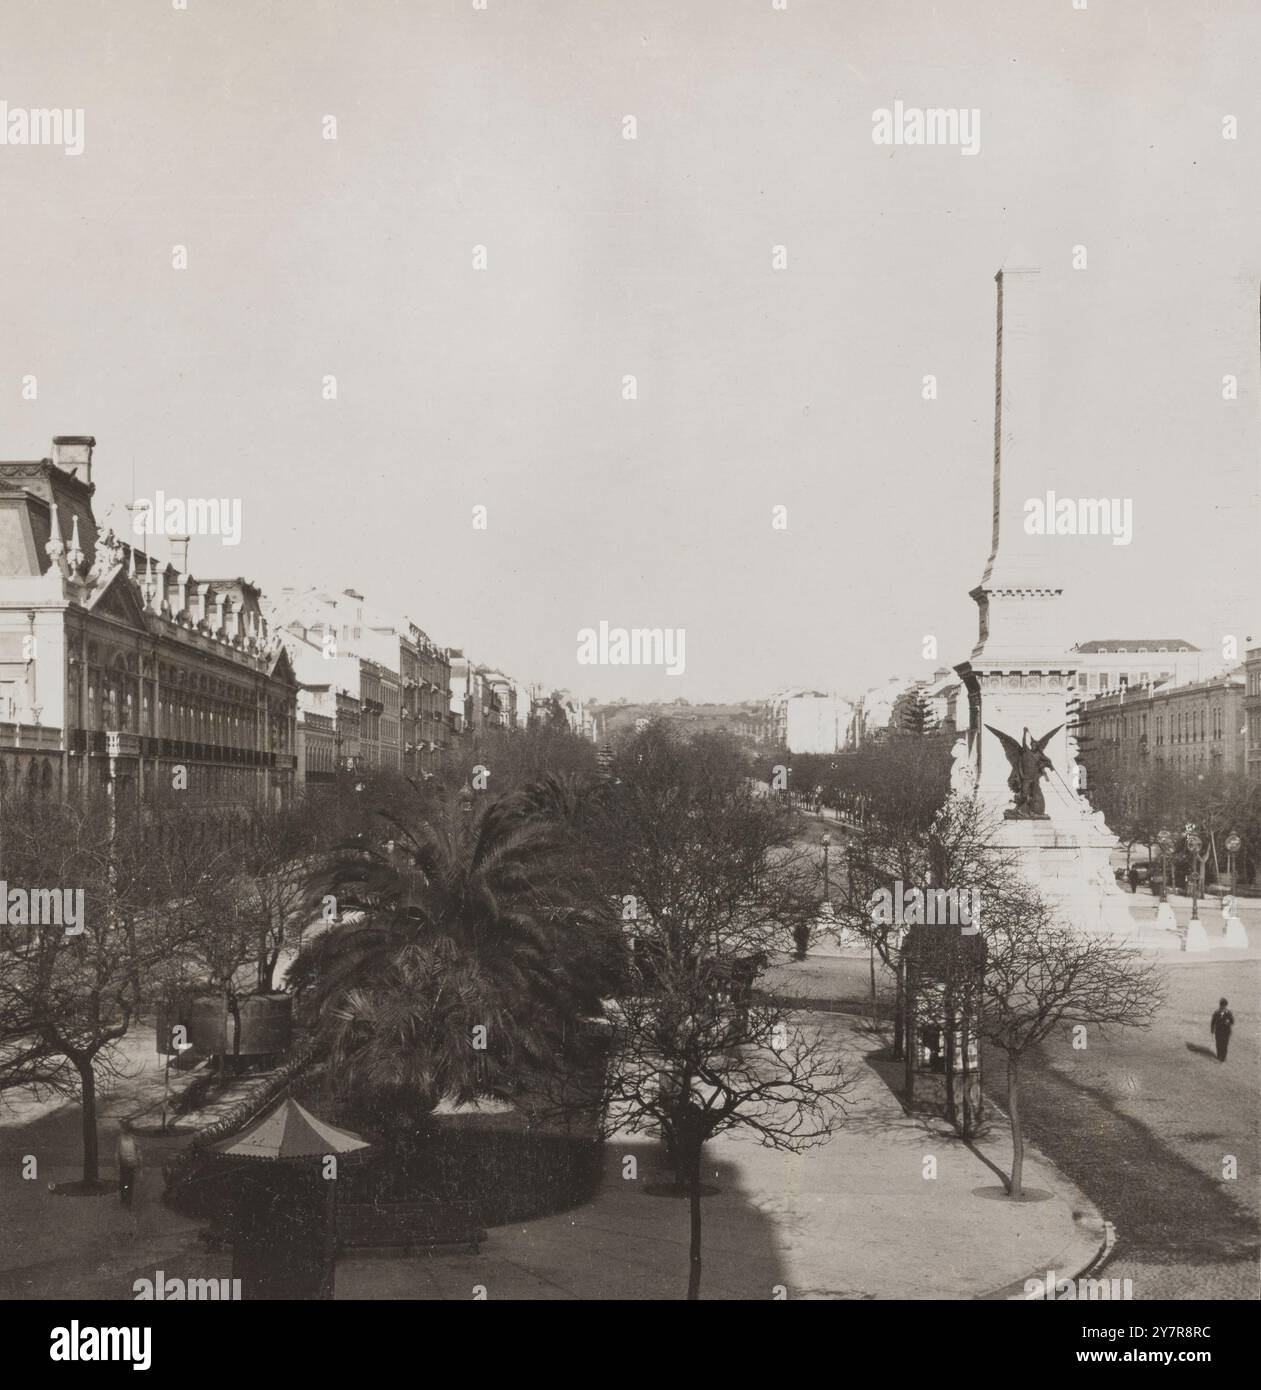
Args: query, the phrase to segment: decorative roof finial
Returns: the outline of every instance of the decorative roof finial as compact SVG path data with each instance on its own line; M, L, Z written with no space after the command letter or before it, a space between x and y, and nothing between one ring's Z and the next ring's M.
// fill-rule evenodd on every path
M65 546L60 527L58 510L54 500L50 505L50 537L45 546L45 553L53 564L59 566L65 553Z
M66 553L66 560L70 570L73 573L77 572L85 557L80 544L78 515L73 516L71 541Z

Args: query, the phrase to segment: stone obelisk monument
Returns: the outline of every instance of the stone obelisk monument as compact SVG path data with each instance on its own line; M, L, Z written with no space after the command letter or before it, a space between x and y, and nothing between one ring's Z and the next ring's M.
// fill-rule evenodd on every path
M1074 669L1060 611L1062 590L1057 574L1062 561L1056 537L1025 533L1025 501L1043 497L1056 481L1041 448L1039 270L1030 256L1017 247L997 275L998 307L992 543L981 583L970 593L979 608L979 637L969 660L955 667L969 694L969 729L956 751L955 788L972 790L994 814L999 848L1016 852L1027 875L1058 908L1064 920L1081 929L1140 935L1111 869L1110 854L1118 841L1081 793L1068 707ZM1167 936L1177 945L1174 934L1141 931L1142 937Z

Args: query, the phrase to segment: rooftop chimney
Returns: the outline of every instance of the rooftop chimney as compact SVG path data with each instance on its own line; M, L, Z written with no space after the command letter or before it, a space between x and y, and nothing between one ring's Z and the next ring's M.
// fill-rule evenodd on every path
M96 443L95 437L90 436L57 436L52 439L52 460L58 467L74 476L82 482L90 485L92 453Z
M171 562L180 574L188 574L188 549L190 538L189 534L171 534L169 538L171 553Z

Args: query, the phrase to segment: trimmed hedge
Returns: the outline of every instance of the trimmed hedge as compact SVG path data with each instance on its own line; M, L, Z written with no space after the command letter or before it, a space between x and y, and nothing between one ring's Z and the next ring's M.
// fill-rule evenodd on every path
M425 1138L423 1149L404 1158L369 1153L361 1164L344 1168L338 1197L352 1203L433 1201L454 1203L475 1211L482 1226L496 1226L524 1220L581 1205L592 1198L599 1184L602 1165L602 1146L598 1140L506 1130L480 1130L454 1125L437 1126Z

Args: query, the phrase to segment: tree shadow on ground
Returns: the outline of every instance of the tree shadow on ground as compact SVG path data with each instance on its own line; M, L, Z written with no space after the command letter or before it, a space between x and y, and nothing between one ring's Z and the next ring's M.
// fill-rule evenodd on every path
M899 1106L900 1114L895 1118L880 1112L847 1115L844 1127L846 1131L867 1134L888 1133L895 1128L905 1131L909 1143L918 1143L924 1134L932 1135L937 1142L968 1143L942 1115L908 1107L904 1090L905 1064L902 1059L894 1057L889 1037L865 1024L860 1033L864 1048L856 1057L876 1075ZM977 1132L984 1134L990 1121L983 1120Z
M1022 1072L1021 1107L1027 1134L1034 1144L1079 1185L1119 1231L1118 1251L1124 1248L1153 1264L1185 1264L1256 1260L1259 1249L1257 1220L1229 1194L1224 1183L1179 1156L1141 1123L1120 1112L1107 1092L1056 1073L1042 1057L1031 1057ZM1004 1069L996 1068L990 1089L1001 1104L1007 1100Z
M479 1256L466 1257L469 1271L485 1268L490 1296L517 1298L537 1298L539 1281L551 1287L553 1296L598 1300L683 1300L687 1294L689 1270L690 1207L687 1197L672 1193L674 1173L661 1146L641 1136L631 1140L615 1135L607 1144L599 1185L590 1204L557 1215L490 1229ZM777 1229L777 1219L742 1182L739 1167L712 1145L706 1147L703 1169L701 1301L806 1298L811 1292L790 1285ZM520 1277L505 1286L495 1271L509 1265ZM625 1161L633 1153L636 1160L630 1177Z
M905 1064L903 1059L894 1057L891 1043L885 1038L884 1046L866 1054L863 1059L881 1079L901 1107L908 1132L916 1135L931 1134L937 1144L959 1144L969 1149L981 1163L995 1175L1001 1190L993 1195L1005 1196L1009 1187L1009 1173L986 1154L976 1141L990 1136L996 1128L1007 1129L1006 1122L985 1107L973 1138L966 1138L942 1115L913 1110L908 1107L905 1094ZM1025 1195L1032 1200L1043 1200L1047 1194L1030 1188ZM879 1035L871 1032L872 1041L878 1040Z

